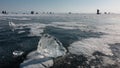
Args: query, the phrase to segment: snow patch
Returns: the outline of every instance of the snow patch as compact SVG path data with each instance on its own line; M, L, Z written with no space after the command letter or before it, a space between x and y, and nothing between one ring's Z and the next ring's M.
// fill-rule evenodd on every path
M79 54L83 54L92 55L93 52L98 51L103 53L107 55L111 55L112 57L113 54L110 48L109 44L113 44L118 43L120 42L120 26L119 28L120 24L107 24L109 25L97 26L96 32L97 31L98 32L102 32L107 34L105 35L103 35L99 38L93 38L85 39L81 41L79 41L72 43L70 47L69 46L69 51L72 53Z
M80 22L52 22L52 24L50 25L57 27L65 29L76 29L85 30L89 30L85 28L88 28L88 26Z
M43 33L43 31L46 26L47 25L39 23L35 23L21 24L16 24L12 22L9 22L9 26L11 27L12 31L13 31L17 29L21 29L30 28L30 32L29 36L41 36L41 33ZM22 31L17 32L19 33L24 33L23 29Z
M29 27L31 29L30 32L30 36L41 36L41 33L43 33L43 31L46 26L45 24L33 23L35 24L30 24L26 27Z
M95 38L89 38L91 39L87 39L80 41L75 42L72 44L71 45L69 48L69 51L74 54L79 54L77 55L83 54L87 55L92 56L92 54L96 51L102 52L103 53L107 55L113 55L111 49L109 49L109 47L107 43L105 43L103 39Z
M10 18L10 19L19 20L32 20L30 18L22 17L16 18L18 17L14 18Z

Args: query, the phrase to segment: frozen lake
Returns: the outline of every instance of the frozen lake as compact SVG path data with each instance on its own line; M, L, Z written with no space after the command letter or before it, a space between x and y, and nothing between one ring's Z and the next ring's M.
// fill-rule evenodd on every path
M114 66L119 67L120 61L120 19L120 15L116 14L100 15L92 14L43 14L41 15L14 15L1 15L0 18L0 68L8 68L10 67L17 68L21 62L25 59L26 55L32 51L37 50L38 48L38 44L40 39L43 34L48 34L56 38L62 45L67 51L67 53L73 54L78 56L80 55L84 55L87 59L88 60L89 64L88 65L97 66L99 66L99 65L103 68L103 67ZM21 56L15 57L13 54L14 51L20 51L24 52L24 54L21 58ZM96 61L96 65L95 64L94 60L95 60L95 62L97 58L101 60L98 64ZM92 62L93 60L93 64L90 64L91 61Z

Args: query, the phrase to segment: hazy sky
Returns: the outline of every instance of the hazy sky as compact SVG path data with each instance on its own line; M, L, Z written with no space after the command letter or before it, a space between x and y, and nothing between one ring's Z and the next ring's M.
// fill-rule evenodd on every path
M47 12L47 11L62 12L68 12L72 11L70 12L85 13L92 13L96 12L96 9L100 9L102 13L103 12L106 11L111 12L120 13L120 0L0 0L0 11L4 10L11 11L29 11L33 10L35 11L39 11L43 12L43 11Z

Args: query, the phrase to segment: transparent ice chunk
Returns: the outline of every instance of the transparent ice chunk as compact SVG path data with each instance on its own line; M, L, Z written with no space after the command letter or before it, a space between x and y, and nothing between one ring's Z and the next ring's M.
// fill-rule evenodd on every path
M50 34L44 34L41 38L38 44L38 49L37 50L40 54L45 56L48 57L56 57L60 56L65 55L66 51L67 50L63 47L61 42L54 37L49 35Z

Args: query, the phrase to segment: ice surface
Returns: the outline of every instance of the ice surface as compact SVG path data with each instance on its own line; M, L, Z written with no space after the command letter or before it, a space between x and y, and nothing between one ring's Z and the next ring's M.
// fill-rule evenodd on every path
M80 30L83 30L86 31L89 30L88 26L83 24L81 22L53 22L48 24L44 24L44 23L35 23L35 22L34 23L23 23L21 24L21 23L16 23L16 22L14 23L14 22L9 22L9 25L12 31L16 30L16 29L24 29L24 28L30 28L30 33L29 36L41 36L41 33L43 33L44 29L46 26L53 26L53 27L57 27L57 28L63 28L63 29L80 29ZM24 31L23 30L18 32L18 33L24 33ZM24 19L24 17L23 18ZM16 19L16 18L15 19ZM16 24L15 23L16 23ZM69 23L69 24L68 23Z
M113 55L111 49L109 49L110 45L109 47L108 44L104 42L105 40L104 39L94 38L89 38L91 39L86 39L81 41L75 42L72 44L71 45L69 48L69 50L71 53L80 55L83 54L87 55L92 56L92 54L96 51L102 52L103 53L107 55Z
M68 49L70 53L79 55L83 54L87 55L92 56L93 53L97 51L106 55L113 56L112 50L111 49L109 45L110 44L120 43L120 26L119 21L120 23L119 16L117 16L118 18L115 17L111 15L108 15L104 17L103 15L98 16L92 15L84 16L77 15L80 17L76 17L75 20L72 21L68 21L69 19L64 21L64 20L61 21L55 20L51 22L50 20L50 23L44 24L44 22L34 23L36 22L29 23L25 24L27 23L18 24L15 22L16 24L15 24L12 22L9 23L10 27L14 32L15 29L19 29L30 28L30 36L41 36L41 33L43 33L44 29L47 26L51 26L66 29L79 29L85 31L90 30L92 31L105 33L105 35L103 35L99 38L89 38L85 39L83 38L82 40L78 40L72 43ZM54 39L56 38L49 36L51 35L43 35L41 39L38 44L38 50L31 53L27 56L28 60L32 59L36 58L34 59L40 60L47 57L55 57L59 56L64 55L66 51L65 52L64 47L60 47L62 46L60 42L60 41ZM104 64L114 64L114 62L111 58L105 57L103 55L103 60ZM10 19L18 20L27 20L27 18L25 17L21 18L12 18ZM66 19L69 18L74 19L65 15L61 15L63 16L58 15L58 17L61 17ZM42 64L38 62L37 64L31 64L31 67L36 66L42 65ZM2 18L0 17L0 20L6 20L5 16L4 18ZM25 15L28 16L38 16L36 15ZM81 18L80 19L79 21L76 21L77 18ZM17 33L22 33L25 31L21 31ZM15 15L17 16L25 16L23 15ZM25 63L28 63L26 59ZM45 16L49 16L47 15L42 15ZM34 61L33 59L31 63ZM70 15L73 17L75 16ZM35 17L38 18L39 20L39 17ZM13 16L15 16L14 15L10 15ZM90 26L92 25L93 27ZM120 57L119 54L118 56ZM7 18L9 19L11 18ZM67 21L69 22L66 22ZM103 25L100 25L101 24ZM37 65L38 64L40 65Z
M45 59L37 58L33 58L35 59L32 58L28 60L27 60L22 63L21 62L20 68L48 68L52 66L53 66L53 60L49 58L43 58Z
M70 47L68 47L70 53L79 55L84 54L88 56L93 56L93 53L97 51L98 51L106 55L107 55L109 56L102 56L102 64L106 66L107 65L112 65L116 64L116 60L111 59L113 58L107 57L110 56L115 56L111 48L111 46L115 47L113 46L115 45L111 45L110 47L110 44L120 43L120 26L119 28L120 24L118 23L108 23L108 24L100 26L96 26L97 30L96 28L95 31L100 32L102 32L106 34L104 35L103 35L99 38L92 38L84 39L81 41L82 40L78 41L77 41L71 44ZM116 58L113 59L117 59L117 57L120 57L118 54ZM117 62L119 60L118 58ZM115 52L117 52L116 50Z

